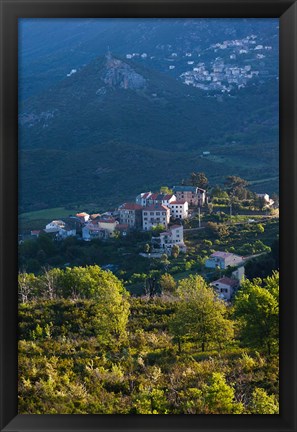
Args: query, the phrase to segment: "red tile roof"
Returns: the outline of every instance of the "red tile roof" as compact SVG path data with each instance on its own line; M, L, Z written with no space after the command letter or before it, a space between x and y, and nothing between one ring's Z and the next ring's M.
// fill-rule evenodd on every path
M98 224L103 223L112 223L112 224L116 222L117 221L113 218L101 218L98 220Z
M232 279L227 277L223 277L213 282L211 282L212 285L218 283L219 283L231 286L232 287L234 287L238 285L238 280Z
M226 259L225 258L233 256L234 257L241 258L241 257L232 253L226 252L218 251L213 253L212 252L211 257L218 257L222 258Z
M144 208L142 206L135 203L125 203L118 209L121 210L139 210Z
M169 203L169 205L174 204L184 204L188 201L184 200L180 200L176 201L173 201Z
M90 215L84 212L81 213L77 213L76 216L79 217L83 217L88 216Z
M168 200L172 198L172 197L176 195L173 194L166 194L165 196L164 194L163 200Z
M143 208L143 211L167 211L170 209L166 206L161 204L155 204L153 205L152 205L148 207Z

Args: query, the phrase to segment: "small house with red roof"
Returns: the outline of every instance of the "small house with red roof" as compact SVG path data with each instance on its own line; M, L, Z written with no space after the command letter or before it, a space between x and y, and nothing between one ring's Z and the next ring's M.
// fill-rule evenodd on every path
M82 222L84 223L88 221L90 219L90 215L84 212L80 212L82 213L77 213L75 216Z
M144 192L140 194L136 197L136 202L137 204L143 206L141 207L145 207L147 206L147 202L149 198L152 194L152 192Z
M220 298L224 299L225 300L230 301L231 298L234 292L239 286L239 282L238 280L226 277L224 277L217 280L210 283L210 284L216 291Z

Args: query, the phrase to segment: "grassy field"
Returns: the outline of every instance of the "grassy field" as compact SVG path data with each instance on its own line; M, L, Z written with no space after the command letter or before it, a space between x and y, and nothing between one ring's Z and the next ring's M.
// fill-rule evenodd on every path
M29 230L40 229L44 228L45 225L52 220L64 218L77 213L77 210L71 209L66 209L63 207L55 207L57 208L52 208L35 211L19 214L19 232Z

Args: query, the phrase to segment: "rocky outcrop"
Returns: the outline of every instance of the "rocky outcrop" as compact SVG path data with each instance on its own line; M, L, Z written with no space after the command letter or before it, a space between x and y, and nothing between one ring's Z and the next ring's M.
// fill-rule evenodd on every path
M129 89L136 90L140 89L145 88L146 84L146 80L143 76L138 73L129 65L120 60L114 58L110 55L108 55L106 61L106 65L102 73L101 78L108 87L117 88Z

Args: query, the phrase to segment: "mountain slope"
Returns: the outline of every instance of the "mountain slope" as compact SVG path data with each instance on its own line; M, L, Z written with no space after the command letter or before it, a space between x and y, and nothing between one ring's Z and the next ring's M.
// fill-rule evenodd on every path
M273 83L268 82L261 87L253 86L241 90L231 97L222 99L208 97L200 90L186 86L172 78L131 61L109 56L96 59L91 63L40 94L20 103L19 121L20 125L19 141L20 147L20 205L23 210L41 207L45 205L53 206L71 203L93 202L100 207L106 200L111 205L116 205L143 189L157 188L161 183L176 183L193 170L205 170L213 181L219 181L225 176L231 174L245 175L249 178L269 177L271 169L278 166L277 141L278 131L277 112L278 102ZM214 151L217 158L206 160L199 157L204 150ZM240 155L244 149L244 165ZM260 144L262 153L256 152ZM227 150L232 144L232 151Z

